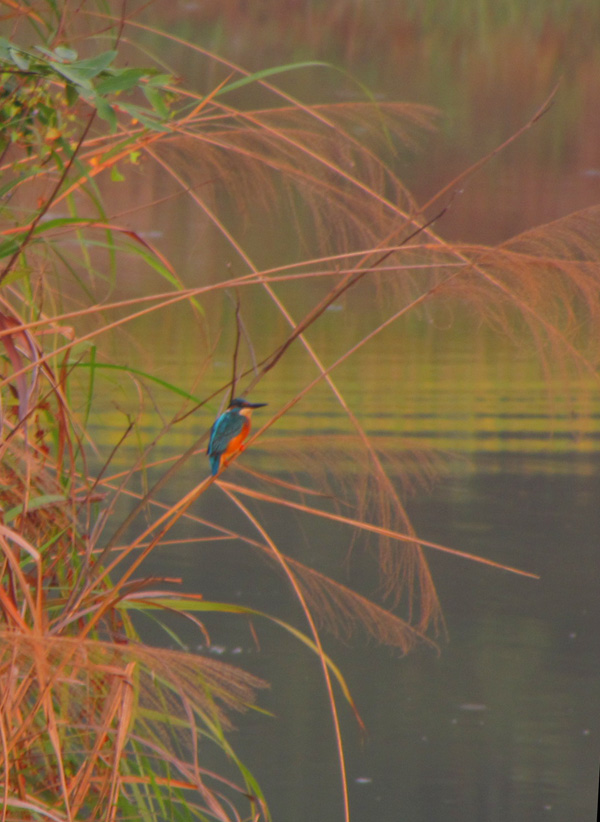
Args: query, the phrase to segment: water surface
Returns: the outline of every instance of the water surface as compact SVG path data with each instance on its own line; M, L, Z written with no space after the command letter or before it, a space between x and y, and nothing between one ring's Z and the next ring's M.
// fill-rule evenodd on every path
M444 316L421 315L379 337L333 375L364 428L391 461L387 464L420 537L539 574L535 581L427 550L444 611L449 638L440 637L440 654L424 646L405 658L357 639L349 645L327 639L327 649L345 674L369 733L362 739L350 711L342 708L353 818L357 822L569 822L595 819L599 746L600 668L597 544L600 531L600 405L597 387L586 377L543 371L529 346L518 348L452 312ZM599 199L597 141L600 51L587 35L598 14L593 2L546 12L532 2L533 17L495 15L487 4L451 4L455 14L436 19L440 4L425 3L430 14L419 15L411 3L383 24L376 5L338 3L326 20L326 4L298 4L304 40L265 4L261 20L243 4L173 3L162 24L253 69L294 59L326 58L354 72L384 99L411 99L443 109L442 138L426 137L419 151L396 158L419 197L426 197L524 123L562 74L564 86L547 118L468 186L439 227L446 237L496 242L545 219L553 219ZM276 821L341 819L339 777L325 692L317 661L281 631L260 623L258 648L245 621L208 619L213 648L198 648L249 668L272 684L259 703L276 715L243 717L232 741L264 787ZM147 563L146 572L183 578L186 589L282 615L305 627L285 583L243 545L219 542L160 547ZM335 448L337 468L351 485L364 464L348 423L328 389L322 384L245 454L241 462L280 479L311 481L305 458ZM208 369L202 370L207 344L187 313L163 312L160 336L154 320L141 327L144 352L132 346L128 360L202 398L229 379L232 334L221 336ZM261 514L272 538L289 553L375 595L373 580L362 572L360 539L353 545L354 572L343 562L353 538L350 529L262 507ZM208 268L220 277L235 257L200 223L193 206L179 199L160 218L146 210L135 227L152 232L187 284ZM296 346L252 396L275 410L316 373ZM359 302L350 300L324 317L311 338L325 362L333 361L364 319ZM137 394L124 387L118 409L108 394L97 403L96 438L106 455L122 433L126 411L137 407ZM152 456L167 459L188 447L207 429L219 405L216 400L170 430ZM140 418L140 441L123 446L112 468L123 467L160 429L153 405L167 420L177 407L172 395L157 388ZM356 85L316 69L281 81L309 102L331 91L358 94ZM252 242L265 263L295 242L289 227L277 236L254 224ZM163 491L166 502L184 495L209 469L201 453ZM214 486L196 509L226 524L241 520ZM208 312L215 326L232 314L226 299ZM205 644L201 636L180 625L190 648ZM265 319L265 339L282 331L273 319ZM180 538L198 536L191 524L179 530ZM175 49L168 59L177 67L183 55ZM231 479L251 481L232 468ZM152 641L169 641L157 632Z

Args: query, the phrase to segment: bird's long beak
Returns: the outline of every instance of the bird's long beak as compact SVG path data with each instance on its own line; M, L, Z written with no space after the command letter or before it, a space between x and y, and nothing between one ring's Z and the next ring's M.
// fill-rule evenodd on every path
M244 402L244 407L253 408L265 407L268 403L253 403L245 401Z

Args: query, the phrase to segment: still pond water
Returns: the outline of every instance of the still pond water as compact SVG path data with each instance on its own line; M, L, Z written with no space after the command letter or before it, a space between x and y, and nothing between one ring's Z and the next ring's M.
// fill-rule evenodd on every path
M522 578L426 550L444 611L449 641L440 640L440 654L423 647L404 657L357 637L346 644L324 638L327 650L343 671L368 731L362 739L349 710L342 708L354 820L415 821L593 820L597 794L600 670L597 638L599 622L597 548L600 525L600 397L588 394L578 411L550 416L542 410L542 385L488 379L469 384L481 364L451 348L438 353L431 383L412 387L408 411L396 393L381 403L381 414L361 415L361 423L401 462L424 450L443 455L438 482L407 497L406 504L417 533L426 539L537 573L541 580ZM171 624L189 646L249 669L272 684L259 700L276 718L255 715L241 719L232 740L267 792L275 820L341 819L341 808L332 727L319 665L312 655L282 632L258 622L259 649L246 622L221 616L206 620L213 648L207 651L204 638L179 622ZM191 524L172 535L193 544L164 546L153 554L144 568L148 574L183 578L184 588L214 599L244 604L304 624L285 582L272 575L250 548L231 542L197 543L198 527ZM370 595L374 588L361 588L361 540L352 548L354 574L345 567L351 530L261 507L261 521L281 550ZM309 483L305 474L289 474L290 441L299 425L306 436L301 447L311 450L310 430L324 432L331 443L348 432L334 402L323 399L315 412L309 399L304 408L286 418L243 456L243 463L280 479ZM215 486L194 513L250 533ZM337 381L346 398L361 390L386 392L386 356L372 350L368 384ZM166 495L172 503L208 472L206 458L201 452L178 476ZM167 459L200 435L211 421L192 418L159 455ZM98 439L114 443L120 432L107 417ZM246 485L250 480L233 467L226 478ZM165 635L140 627L151 641L166 642ZM510 352L499 351L497 368L504 370ZM157 432L151 426L144 432L148 442ZM438 369L454 377L445 382Z
M498 342L473 344L459 333L437 334L425 327L417 331L421 346L384 334L337 381L367 431L400 459L414 452L439 454L440 479L428 489L418 488L405 502L419 536L540 574L540 580L527 579L430 551L427 555L444 610L449 640L440 642L440 655L424 647L404 657L360 641L326 643L343 672L368 730L362 739L349 712L342 709L353 819L358 822L582 822L595 819L600 738L599 578L597 552L600 529L600 397L591 384L555 382L550 403L541 374L529 358ZM444 111L446 150L438 147L406 169L410 184L424 197L506 136L534 110L562 71L567 87L555 106L556 117L476 181L443 226L448 236L488 242L600 200L598 141L585 125L598 120L600 49L582 38L579 52L572 43L578 32L568 12L534 21L479 18L472 3L444 22L448 35L436 28L434 2L426 22L409 3L404 28L395 10L388 39L373 5L333 3L340 15L323 23L323 4L289 4L313 15L314 39L298 40L269 14L261 22L241 4L226 3L210 17L212 4L187 3L157 4L164 25L253 69L295 59L322 58L329 42L329 58L359 74L377 94L440 106ZM276 718L254 715L242 718L232 741L267 793L275 822L335 822L342 812L333 734L318 664L309 653L269 626L259 625L260 650L245 624L221 618L208 622L215 655L253 671L272 684L259 700ZM147 573L183 577L187 589L296 618L287 590L238 545L162 547L147 564ZM348 427L324 388L284 418L242 458L245 464L288 479L286 453L299 433L341 439ZM274 516L268 527L273 538L294 557L316 563L330 552L343 559L352 535L329 525ZM174 320L169 351L155 352L155 374L191 386L196 362ZM166 254L186 266L179 226L192 224L180 202L158 232ZM206 429L216 405L176 428L159 456L175 454ZM208 469L201 456L169 488L169 500L185 494ZM119 437L119 423L108 407L97 421L98 442L109 444ZM262 382L252 398L275 409L285 388L281 381ZM204 396L229 377L229 363L217 357L201 388ZM224 521L232 514L217 487L201 502ZM302 91L299 79L287 78L302 99L316 99L318 82L308 73L312 85ZM319 349L327 361L327 323L334 340L339 316L325 319ZM195 648L203 640L189 632L183 639ZM376 36L377 58L364 41ZM293 351L287 369L294 371Z

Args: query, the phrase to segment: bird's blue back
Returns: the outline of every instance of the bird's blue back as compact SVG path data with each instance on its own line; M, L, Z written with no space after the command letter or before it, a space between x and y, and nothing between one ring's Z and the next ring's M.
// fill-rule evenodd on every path
M211 467L212 474L216 475L219 471L221 456L227 451L227 447L233 438L240 434L247 422L244 416L240 414L238 408L232 408L221 414L213 424L207 450Z

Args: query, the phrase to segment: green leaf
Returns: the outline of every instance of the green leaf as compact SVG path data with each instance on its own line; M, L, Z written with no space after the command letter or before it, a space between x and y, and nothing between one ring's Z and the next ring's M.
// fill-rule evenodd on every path
M77 368L91 368L93 373L102 370L111 370L120 371L126 374L132 374L154 383L185 399L196 403L200 402L199 398L192 395L176 386L142 370L110 363L99 363L94 359L90 362L74 362L70 363L70 367Z
M25 71L29 70L30 64L29 58L25 54L18 50L14 48L9 48L9 54L12 60L19 69Z
M10 238L0 243L0 258L8 257L12 255L20 249L20 245L14 238Z
M67 103L69 106L73 106L77 101L79 97L79 94L76 88L70 81L65 84L65 91Z
M124 69L122 70L115 70L115 73L99 81L96 87L96 92L99 96L128 90L135 87L139 84L140 78L147 74L147 70L143 69Z
M145 85L143 88L143 92L153 108L161 118L166 119L169 115L169 111L163 99L161 92L156 87Z
M36 51L38 51L44 54L44 55L52 60L54 60L56 56L56 53L51 50L50 49L40 45L36 45L35 47Z
M29 500L26 509L28 512L40 508L47 507L56 503L65 503L65 496L48 494ZM7 523L13 520L24 511L24 504L20 504L15 506L4 513L4 519Z
M162 87L166 85L170 85L174 82L172 75L166 74L156 74L158 75L149 76L146 83L151 86Z
M83 217L61 217L60 218L44 219L40 221L33 231L35 235L41 234L58 227L63 227L69 225L80 225L87 222ZM93 222L91 219L89 222Z
M92 90L93 86L91 80L99 74L107 69L116 57L117 52L113 50L102 53L92 58L75 62L64 64L54 61L50 61L49 64L53 71L62 76L75 85L88 90Z
M113 50L109 50L94 57L71 63L71 67L91 79L107 69L117 56L117 51Z
M90 360L88 364L90 369L88 388L85 406L84 427L87 427L88 422L92 406L92 402L94 393L95 379L96 353L96 346L91 343L90 352Z
M76 60L78 55L76 51L70 48L62 46L55 47L54 54L61 59L69 61L73 61Z
M125 177L118 169L116 165L111 166L111 181L116 182L120 182L125 181Z
M52 67L56 74L58 74L65 78L69 83L89 91L93 91L93 86L90 79L85 74L80 72L76 69L73 69L71 65L62 65L58 63L53 63Z
M138 243L134 244L125 243L125 247L134 254L142 257L149 266L150 266L165 279L179 290L182 288L182 284L151 250ZM197 310L200 314L205 315L204 310L196 298L190 297L190 302Z
M136 119L142 124L155 131L166 132L170 132L171 129L163 125L157 120L155 115L151 111L132 104L119 102L119 108L127 112L131 117Z
M93 102L94 102L98 115L103 119L109 123L110 127L111 133L115 133L117 126L117 116L112 106L103 98L96 95Z
M214 95L215 97L269 77L289 71L310 67L330 67L329 64L321 61L306 61L286 65L273 67L259 71L228 84L223 87Z

